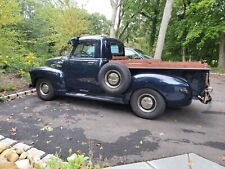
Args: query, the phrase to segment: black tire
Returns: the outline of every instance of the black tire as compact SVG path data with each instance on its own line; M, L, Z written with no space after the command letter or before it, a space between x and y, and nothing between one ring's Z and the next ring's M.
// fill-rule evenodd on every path
M154 119L158 117L164 113L166 106L165 100L164 99L157 91L150 89L140 89L133 93L132 97L131 95L130 105L134 113L138 116L145 119Z
M37 94L40 99L47 101L53 100L55 96L54 89L51 82L49 80L43 79L39 79L38 81L37 79L36 88ZM47 85L47 89L43 89L44 84L46 87Z
M131 75L130 71L127 66L124 65L120 63L106 63L101 69L98 75L98 79L100 87L106 92L112 94L121 94L125 92L128 88L130 86L131 80Z

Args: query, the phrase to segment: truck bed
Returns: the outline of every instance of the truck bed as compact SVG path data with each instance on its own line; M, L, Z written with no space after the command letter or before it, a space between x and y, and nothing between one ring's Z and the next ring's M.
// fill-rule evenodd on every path
M149 59L129 59L126 57L122 56L114 56L110 62L119 62L125 64L128 68L133 69L157 69L155 68L162 69L199 69L207 69L208 71L208 66L206 63L196 62L174 62L164 61Z
M194 98L197 98L209 85L209 69L207 64L206 63L196 62L168 62L155 60L135 59L128 59L125 57L113 57L113 59L109 62L119 62L126 65L130 70L133 76L134 75L144 73L150 73L167 75L175 77L179 77L185 79L191 87L192 89L192 94Z

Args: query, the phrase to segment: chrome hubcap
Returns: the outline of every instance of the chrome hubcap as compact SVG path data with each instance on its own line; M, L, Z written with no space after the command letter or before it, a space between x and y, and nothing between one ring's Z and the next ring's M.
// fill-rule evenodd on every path
M153 102L151 98L149 97L145 97L141 99L141 106L145 109L151 109L152 105L153 107Z
M47 95L49 91L49 86L45 83L41 83L40 87L40 91L42 95Z
M117 88L120 84L120 78L121 80L120 74L119 72L112 70L114 71L109 71L105 76L105 82L107 85L108 86L111 88Z
M144 94L140 96L139 95L138 102L138 106L142 111L147 113L152 112L155 110L156 106L156 101L154 97L152 95L148 94Z

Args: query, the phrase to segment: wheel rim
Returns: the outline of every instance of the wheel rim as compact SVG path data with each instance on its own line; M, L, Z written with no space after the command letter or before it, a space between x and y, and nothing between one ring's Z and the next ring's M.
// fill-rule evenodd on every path
M118 88L116 87L120 86L121 78L121 76L119 72L114 70L107 72L105 76L105 82L108 87L113 88Z
M147 113L150 113L154 111L156 109L157 103L155 97L150 94L143 94L139 96L138 99L138 104L139 110L140 108L143 112Z
M48 95L49 91L49 85L47 83L43 82L40 84L40 93L43 95Z

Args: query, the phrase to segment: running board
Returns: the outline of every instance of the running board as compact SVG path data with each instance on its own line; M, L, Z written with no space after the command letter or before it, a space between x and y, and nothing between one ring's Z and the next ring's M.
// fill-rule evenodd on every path
M103 96L99 95L99 96L90 95L83 93L66 93L66 96L76 97L78 98L82 98L94 100L100 101L111 102L115 103L124 104L124 102L122 98L115 97Z

